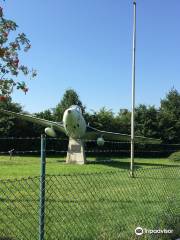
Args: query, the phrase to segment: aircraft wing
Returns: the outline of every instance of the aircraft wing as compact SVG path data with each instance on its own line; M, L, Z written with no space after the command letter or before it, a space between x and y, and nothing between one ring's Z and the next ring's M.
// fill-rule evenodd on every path
M131 138L131 136L127 134L124 134L112 132L102 131L92 127L88 126L87 127L87 131L84 137L84 139L91 140L95 140L99 137L102 137L106 142L106 140L115 141L121 141L130 142ZM135 142L138 143L144 143L157 144L161 143L161 140L159 139L149 138L141 136L135 136Z
M54 130L60 131L65 133L64 127L62 123L60 122L55 122L43 119L38 118L32 115L28 115L21 113L16 113L11 111L0 109L0 113L1 112L7 115L8 115L24 120L41 125L47 127L53 127Z

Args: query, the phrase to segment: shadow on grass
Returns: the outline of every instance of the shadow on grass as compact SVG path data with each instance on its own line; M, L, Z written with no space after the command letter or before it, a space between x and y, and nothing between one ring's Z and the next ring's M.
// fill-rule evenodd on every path
M55 162L60 163L66 163L65 159L57 159L59 160L55 160Z
M87 161L87 164L92 164L96 165L99 164L108 166L116 168L125 169L129 169L130 167L130 162L123 162L119 160L115 160L108 158L96 158L96 160L94 161ZM180 165L170 164L166 165L168 164L154 163L146 163L142 162L144 163L135 163L134 166L135 169L139 169L145 167L146 169L150 169L151 168L149 167L155 167L159 168L160 167L180 167Z
M171 164L167 164L153 163L135 163L135 166L139 165L142 166L147 166L152 167L150 166L155 167L157 166L158 167L180 167L180 165Z
M111 167L123 169L129 169L130 164L127 162L121 162L117 160L113 160L108 158L109 159L104 159L103 157L103 160L101 159L102 160L98 159L97 161L97 159L94 161L87 161L87 164L98 165L98 164L101 165L105 165Z

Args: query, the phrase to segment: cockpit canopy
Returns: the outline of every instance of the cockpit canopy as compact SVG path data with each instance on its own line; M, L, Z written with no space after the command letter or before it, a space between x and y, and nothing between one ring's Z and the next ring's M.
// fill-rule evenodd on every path
M82 112L81 108L77 105L73 105L69 107L72 109L74 109L82 114Z

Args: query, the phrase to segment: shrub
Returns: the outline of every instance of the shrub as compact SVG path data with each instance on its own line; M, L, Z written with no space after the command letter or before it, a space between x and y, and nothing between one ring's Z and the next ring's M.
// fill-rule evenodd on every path
M180 161L180 151L178 151L173 153L169 156L169 159L172 161Z

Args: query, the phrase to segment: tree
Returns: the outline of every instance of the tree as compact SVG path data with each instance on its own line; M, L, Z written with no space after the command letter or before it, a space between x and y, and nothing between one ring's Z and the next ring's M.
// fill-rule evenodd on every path
M36 71L32 69L33 70L29 70L27 66L25 66L20 63L19 54L22 49L26 53L31 47L30 41L29 40L24 33L18 33L16 37L12 40L11 32L16 32L18 26L14 21L7 19L4 16L3 9L0 5L0 101L4 101L10 96L15 86L17 89L21 89L25 94L28 90L28 88L25 82L17 79L17 78L21 72L25 76L29 75L30 77L31 78L36 76Z
M12 135L10 133L12 130L15 124L14 119L13 117L5 115L6 114L1 113L0 118L0 136L3 137ZM20 104L16 103L12 103L11 98L8 98L6 102L1 102L0 100L0 108L16 112L21 112L22 110L22 108Z
M165 98L161 100L160 112L159 121L159 126L160 132L164 141L172 143L179 143L180 141L180 94L177 90L173 88L168 93Z
M140 135L148 137L152 137L155 138L160 137L159 132L159 111L153 106L148 106L141 104L136 108L135 113L135 131L136 135Z
M59 104L58 104L54 110L54 114L56 121L62 121L62 119L64 111L72 105L79 105L77 106L81 107L83 114L85 111L85 105L84 107L80 99L79 98L78 94L72 89L68 89L64 94L62 99Z
M113 127L114 115L111 109L106 109L106 107L102 107L98 112L95 111L91 114L86 113L85 116L86 121L92 126L101 130L113 131Z
M46 110L38 113L35 113L35 117L36 116L39 118L46 119L47 120L54 121L54 119L53 112L49 109Z
M106 109L106 107L102 107L99 111L98 113L97 111L97 122L103 126L99 128L103 128L101 129L108 131L114 131L113 127L114 123L113 125L114 121L114 112L113 114L112 109Z
M179 119L180 117L180 93L175 89L173 88L167 93L166 98L161 100L161 111L171 114L174 118Z
M120 110L115 118L116 133L117 132L118 132L126 134L130 134L131 124L131 112L127 109L120 109Z

